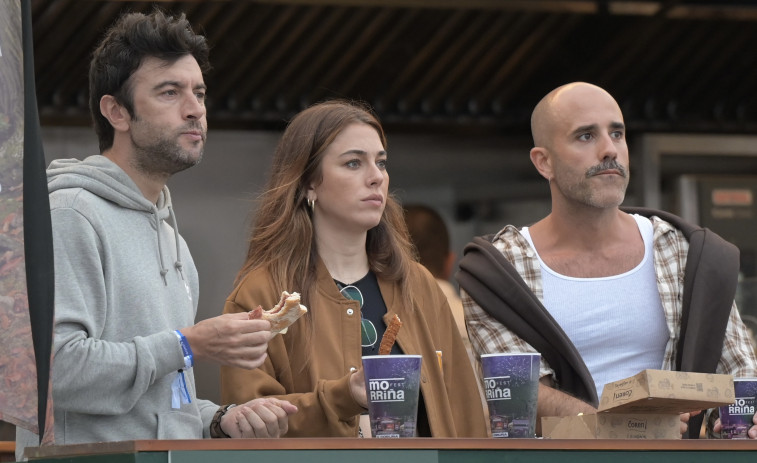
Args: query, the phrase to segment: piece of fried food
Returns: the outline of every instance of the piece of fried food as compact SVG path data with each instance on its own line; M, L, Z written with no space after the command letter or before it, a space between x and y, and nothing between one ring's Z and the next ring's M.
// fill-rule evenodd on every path
M300 295L296 292L290 293L283 291L279 302L276 306L269 310L263 310L260 306L249 313L249 319L261 319L268 320L271 324L271 332L285 334L290 325L307 312L307 308L300 303Z
M379 348L379 355L388 355L391 351L396 339L397 334L402 325L402 323L398 316L395 314L391 320L382 338Z

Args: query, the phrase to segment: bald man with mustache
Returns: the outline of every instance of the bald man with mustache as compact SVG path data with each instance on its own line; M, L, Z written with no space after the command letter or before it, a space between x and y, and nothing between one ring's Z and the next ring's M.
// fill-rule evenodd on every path
M574 82L551 91L536 106L530 119L534 144L529 157L537 170L549 183L552 206L550 214L526 228L508 225L494 235L476 238L466 247L458 274L470 340L477 354L504 352L539 352L542 356L537 413L539 417L595 413L604 384L628 377L646 368L731 374L735 377L757 377L757 357L734 301L738 269L738 250L717 235L665 212L641 208L621 208L630 176L626 130L621 109L610 93L590 83ZM681 432L697 438L704 415L697 411L681 415ZM757 438L757 425L748 430L750 438ZM720 426L713 416L712 429L719 433Z

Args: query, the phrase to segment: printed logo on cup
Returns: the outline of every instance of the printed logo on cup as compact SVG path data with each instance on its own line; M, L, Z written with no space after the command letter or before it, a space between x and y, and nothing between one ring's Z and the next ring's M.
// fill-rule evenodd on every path
M754 416L755 412L755 397L738 397L735 399L735 403L728 406L728 410L730 415L745 415Z
M510 380L510 376L502 376L500 377L494 377L484 378L486 397L487 401L496 400L511 400Z
M370 395L369 400L374 403L383 402L401 402L405 400L405 392L404 388L406 380L403 376L403 378L369 379L368 384Z

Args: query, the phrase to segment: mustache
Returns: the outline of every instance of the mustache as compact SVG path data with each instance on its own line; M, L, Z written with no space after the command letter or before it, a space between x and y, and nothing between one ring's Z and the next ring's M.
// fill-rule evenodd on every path
M614 159L601 162L601 163L590 168L586 172L586 177L588 178L596 175L601 172L608 170L617 170L623 178L627 177L627 170L624 166L620 164Z

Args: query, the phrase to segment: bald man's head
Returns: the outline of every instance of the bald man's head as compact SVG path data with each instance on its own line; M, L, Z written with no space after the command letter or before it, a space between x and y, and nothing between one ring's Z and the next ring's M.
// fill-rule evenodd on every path
M564 120L566 116L565 112L566 106L576 100L600 97L604 99L609 98L617 106L613 97L603 89L595 85L584 82L573 82L554 89L539 101L534 110L531 117L531 130L535 147L548 147L556 129L556 121Z

